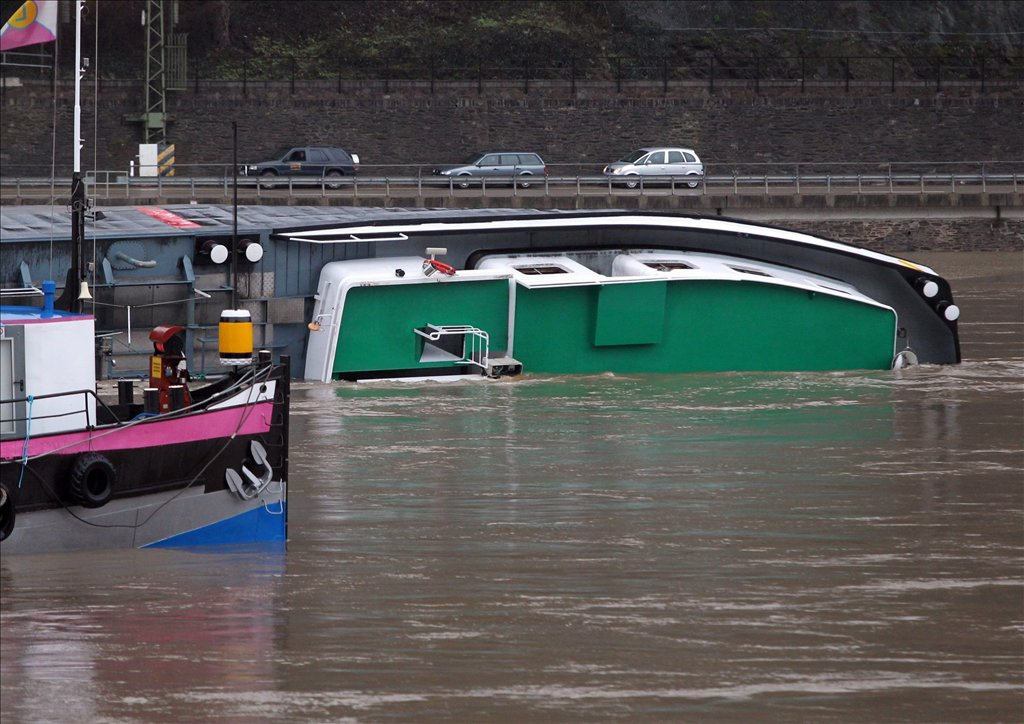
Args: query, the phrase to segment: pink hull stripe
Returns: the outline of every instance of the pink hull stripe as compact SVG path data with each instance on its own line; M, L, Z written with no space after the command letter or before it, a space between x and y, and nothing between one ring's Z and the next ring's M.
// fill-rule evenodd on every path
M249 406L242 406L207 412L189 417L141 422L126 428L111 428L90 432L65 433L30 439L27 453L31 457L57 450L62 454L74 454L86 451L104 451L138 449L227 437L235 433L242 435L261 434L269 430L273 407L273 402L264 402ZM0 443L0 460L23 457L24 440L9 440ZM239 419L245 418L239 429Z

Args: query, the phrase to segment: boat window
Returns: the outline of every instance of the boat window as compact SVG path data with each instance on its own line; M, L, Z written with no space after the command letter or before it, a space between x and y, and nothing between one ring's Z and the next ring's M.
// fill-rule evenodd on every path
M523 274L534 275L541 275L560 274L569 273L564 268L553 265L525 265L513 267L519 272Z
M687 263L679 261L653 261L649 262L645 262L645 265L655 270L664 272L682 269L694 269L695 267Z
M763 271L755 269L728 265L730 269L741 273L760 276L768 277L772 277L773 275Z

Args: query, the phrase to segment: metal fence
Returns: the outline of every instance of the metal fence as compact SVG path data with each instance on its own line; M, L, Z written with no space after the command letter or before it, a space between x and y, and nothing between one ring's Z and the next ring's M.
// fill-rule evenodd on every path
M237 184L238 194L249 202L263 198L403 198L444 195L465 196L708 195L760 196L783 195L875 195L992 193L1024 193L1024 160L1017 161L881 163L707 164L705 175L692 187L694 176L618 177L603 175L601 167L587 164L548 164L548 174L516 181L511 178L449 177L432 174L432 165L362 165L359 175L346 177L282 176L271 179L235 176L232 166L180 165L174 177L134 176L126 170L98 170L85 172L90 198L112 202L157 196L175 200L211 199L232 200ZM0 201L22 203L66 196L68 183L53 183L49 177L31 175L29 167L5 166L0 181Z
M679 88L723 89L740 87L762 92L774 88L797 92L825 88L846 90L867 89L894 91L903 88L943 90L962 86L980 92L1024 89L1024 53L1012 55L939 55L747 56L724 58L713 54L684 63L654 56L617 56L579 60L574 58L540 63L527 56L521 65L449 64L432 57L378 65L354 64L351 58L324 56L276 56L242 61L239 67L228 70L192 60L184 85L194 92L237 85L243 92L261 87L288 88L292 93L302 88L332 89L339 93L356 90L375 90L386 94L401 89L414 89L426 92L517 89L525 93L541 88L575 91L590 88L625 90L659 90L666 93ZM0 74L50 78L53 71L52 58L36 53L0 53ZM97 80L100 85L143 84L142 77L105 75ZM71 81L71 69L57 68L58 79Z

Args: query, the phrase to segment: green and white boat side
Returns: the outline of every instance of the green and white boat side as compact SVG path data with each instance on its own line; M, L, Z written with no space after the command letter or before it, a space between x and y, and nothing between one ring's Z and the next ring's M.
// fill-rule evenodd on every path
M511 268L516 284L514 342L509 353L522 363L524 371L561 374L609 372L640 373L752 370L821 370L863 368L888 369L893 363L898 317L892 308L868 298L848 284L774 265L710 254L650 250L615 254L608 277L597 273L566 256L503 255L485 257L478 266L489 269ZM552 272L560 266L566 273Z
M462 270L453 276L423 274L423 257L390 257L329 263L323 266L316 296L306 355L305 376L307 380L328 381L339 377L356 378L360 377L403 376L414 370L424 374L437 369L451 369L455 360L441 353L444 345L434 345L413 330L424 330L429 326L468 326L484 331L504 349L508 335L508 298L511 273L506 270Z
M890 367L895 353L897 316L892 307L876 302L845 283L776 265L712 254L651 250L600 251L570 255L509 254L484 256L473 270L459 270L452 277L425 274L423 257L400 257L330 263L322 271L306 362L306 379L420 376L439 371L488 372L494 359L509 359L526 372L569 374L605 372L650 373L738 370L816 370ZM579 261L580 257L602 268L603 274Z

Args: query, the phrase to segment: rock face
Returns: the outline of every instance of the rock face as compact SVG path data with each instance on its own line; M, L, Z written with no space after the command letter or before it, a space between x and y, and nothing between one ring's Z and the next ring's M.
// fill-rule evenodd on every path
M231 120L239 122L239 161L251 161L282 145L307 143L340 146L360 154L364 172L400 174L459 159L475 149L509 147L539 152L555 173L592 172L641 144L670 144L694 147L715 172L742 164L865 164L875 170L891 163L1024 162L1024 89L1020 88L1024 3L1011 0L984 2L618 2L409 2L369 3L303 2L297 14L293 0L183 2L177 29L189 33L189 82L167 94L168 142L175 144L179 174L220 174L231 161ZM99 84L87 77L82 101L86 166L123 174L143 141L140 125L124 120L143 110L142 39L135 0L123 1L124 13L91 14L100 18ZM50 176L53 159L60 177L70 162L71 84L62 79L55 99L49 78L6 67L0 98L0 157L5 175Z

